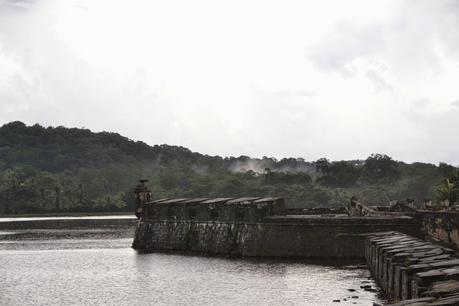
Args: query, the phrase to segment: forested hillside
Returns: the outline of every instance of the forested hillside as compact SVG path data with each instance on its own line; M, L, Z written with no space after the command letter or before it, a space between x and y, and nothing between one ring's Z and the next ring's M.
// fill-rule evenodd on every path
M11 122L0 127L0 213L34 213L64 211L128 211L133 209L132 190L139 178L148 178L155 198L168 197L195 197L280 196L286 198L288 205L297 207L338 206L345 204L354 195L369 203L376 204L385 203L390 199L414 198L418 201L434 197L456 199L451 195L457 195L457 168L443 163L436 165L421 163L408 164L396 161L385 155L375 154L364 160L330 162L324 158L310 163L301 158L290 158L279 160L266 157L256 159L245 156L225 158L200 154L183 147L164 145L150 146L142 142L135 142L118 134L109 132L95 133L85 129L58 127L27 126L21 122ZM441 188L451 188L442 193Z

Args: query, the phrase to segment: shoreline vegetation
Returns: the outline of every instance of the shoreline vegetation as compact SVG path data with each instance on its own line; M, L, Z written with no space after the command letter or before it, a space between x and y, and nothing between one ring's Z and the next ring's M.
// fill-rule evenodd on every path
M410 164L395 160L385 154L373 154L364 160L333 161L323 158L310 162L302 158L284 158L279 160L272 157L252 158L247 156L225 157L204 155L179 146L161 145L150 146L140 141L135 142L118 134L109 132L94 133L87 129L59 127L44 127L37 124L30 126L16 120L0 127L0 212L1 216L54 215L124 214L134 212L133 190L138 179L148 179L154 199L164 198L231 197L256 196L263 197L276 196L285 198L286 207L297 208L324 207L339 207L347 205L351 197L356 196L360 201L369 205L387 205L390 201L412 199L419 205L426 199L432 199L436 202L448 199L452 206L459 198L459 176L457 167L446 163L434 164L418 162Z

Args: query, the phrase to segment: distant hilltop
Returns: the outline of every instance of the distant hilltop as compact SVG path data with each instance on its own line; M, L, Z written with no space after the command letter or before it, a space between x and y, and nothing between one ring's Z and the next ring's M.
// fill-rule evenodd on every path
M5 124L0 129L0 147L2 151L1 161L5 163L7 167L12 167L26 163L42 170L51 171L61 171L74 168L87 167L97 167L113 163L127 163L149 161L156 161L164 165L183 163L193 164L197 171L201 168L209 169L229 169L236 172L246 171L263 172L268 168L276 171L299 172L315 172L314 163L306 161L302 158L286 158L279 160L273 157L253 158L247 156L229 157L211 156L194 152L182 146L173 146L165 144L150 146L141 141L134 141L117 133L109 132L92 132L88 129L59 127L44 127L38 124L29 127L19 120ZM28 153L17 156L19 147L27 148Z
M302 158L286 158L279 160L270 157L252 158L247 156L225 157L204 155L180 146L160 145L151 146L139 141L133 141L116 133L108 132L94 133L87 129L59 127L28 126L16 120L0 127L0 213L47 213L59 211L79 212L133 210L132 183L142 177L150 180L155 198L168 197L223 197L263 196L284 197L289 205L296 207L317 207L342 206L354 195L364 202L379 204L390 200L411 198L420 200L437 196L436 189L443 180L457 175L457 168L443 163L436 165L425 163L406 164L383 154L373 154L365 160L332 161L322 158L316 161L307 161Z

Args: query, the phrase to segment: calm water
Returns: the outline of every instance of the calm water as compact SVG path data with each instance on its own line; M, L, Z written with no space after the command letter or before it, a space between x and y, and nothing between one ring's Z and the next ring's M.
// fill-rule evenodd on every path
M0 231L0 305L7 305L372 305L380 300L373 293L362 290L360 285L374 285L366 270L352 266L336 267L307 262L243 260L160 254L139 254L130 248L133 230L81 229L68 230Z

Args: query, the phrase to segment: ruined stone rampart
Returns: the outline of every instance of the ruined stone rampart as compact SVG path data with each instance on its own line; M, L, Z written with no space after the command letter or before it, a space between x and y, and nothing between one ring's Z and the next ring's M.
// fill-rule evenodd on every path
M428 238L434 241L436 241L454 249L459 250L459 212L455 211L434 212L430 211L420 211L417 218L419 219L422 225L422 229Z
M372 217L381 216L385 216L389 217L394 216L409 216L414 217L417 213L416 209L407 205L401 204L397 204L390 206L368 206L355 200L351 200L348 210L349 215L354 216L374 216Z
M417 221L425 239L439 243L459 251L459 211L448 211L416 210L415 208L402 204L397 204L390 206L367 206L355 200L350 202L349 212L351 216L384 216L388 217L393 216L410 216Z
M348 213L346 208L344 207L314 207L312 208L286 208L286 214L291 215L329 215L333 214L338 215L338 214L343 215L347 215Z
M373 233L367 237L365 255L367 264L376 280L384 291L390 301L395 302L403 301L397 305L459 305L459 256L451 249L437 245L403 234L395 232Z
M133 245L135 249L142 251L185 252L227 256L293 257L312 258L363 258L365 237L368 233L384 230L397 230L417 235L419 227L410 217L387 218L383 217L353 217L333 215L286 215L282 199L276 198L218 198L216 199L165 199L143 204L143 215L139 221Z
M261 221L266 217L285 214L284 200L280 198L274 198L247 197L243 198L202 198L188 199L184 198L176 199L162 199L147 203L143 207L143 219L148 220L185 220L208 221L230 221L253 222Z
M273 217L264 221L255 223L212 221L205 222L190 220L152 220L140 221L136 233L133 246L136 249L149 252L158 251L188 253L197 253L211 255L254 257L266 257L329 258L347 259L354 258L363 258L364 250L364 242L367 234L375 231L397 229L414 233L418 230L408 219L376 219L358 220L347 218L281 218Z

